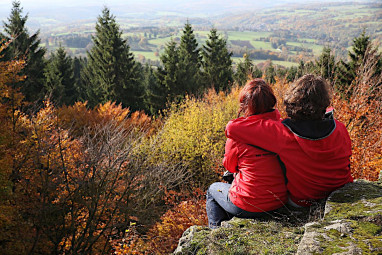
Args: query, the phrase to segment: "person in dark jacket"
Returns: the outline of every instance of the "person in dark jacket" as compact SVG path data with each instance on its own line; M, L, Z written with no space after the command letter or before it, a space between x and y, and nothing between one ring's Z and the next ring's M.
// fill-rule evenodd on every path
M261 216L266 213L282 207L287 200L287 194L284 175L276 154L261 149L229 138L226 142L224 159L223 162L225 168L236 175L232 184L224 183L220 182L212 184L207 191L207 201L206 206L209 225L210 228L218 228L223 220L228 220L234 216L244 218L253 218ZM248 82L242 90L240 96L240 108L238 116L243 113L245 117L251 119L248 123L259 128L266 128L269 122L280 122L280 115L278 111L274 109L276 103L276 99L270 86L261 79L255 79Z
M309 206L316 200L325 198L333 191L341 187L345 184L353 181L350 170L351 143L349 135L345 126L333 117L333 111L325 112L330 103L331 97L330 89L326 81L321 77L309 74L302 77L294 83L288 91L284 99L284 104L289 118L281 122L276 120L269 121L264 125L252 124L252 116L236 119L229 122L226 128L226 136L241 143L255 145L278 154L282 161L286 165L287 186L289 197L289 203L295 206Z

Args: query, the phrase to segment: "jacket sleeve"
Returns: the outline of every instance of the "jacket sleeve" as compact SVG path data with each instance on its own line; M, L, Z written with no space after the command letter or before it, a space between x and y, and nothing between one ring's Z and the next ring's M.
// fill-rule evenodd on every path
M225 133L227 138L230 138L236 141L241 143L253 145L272 152L279 154L282 148L282 144L284 143L285 136L284 132L287 132L283 126L282 122L274 121L267 121L261 120L253 122L249 117L246 118L240 118L233 120L229 121L226 127Z
M224 167L230 172L234 173L238 172L238 148L235 141L231 139L228 138L226 142L225 149L225 153L224 157L223 162Z

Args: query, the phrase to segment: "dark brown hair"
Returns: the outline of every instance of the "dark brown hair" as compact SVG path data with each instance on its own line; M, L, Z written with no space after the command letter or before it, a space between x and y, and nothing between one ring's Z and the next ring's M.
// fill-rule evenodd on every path
M259 114L267 112L273 109L276 103L276 97L274 96L272 88L262 79L257 78L252 80L248 81L240 93L240 108L238 113L238 117L243 112L245 117L255 114Z
M315 120L322 119L325 113L326 109L330 104L331 98L331 92L330 88L325 79L319 76L316 76L311 74L307 74L302 77L295 82L290 88L284 98L284 104L286 108L286 111L289 117L294 120Z

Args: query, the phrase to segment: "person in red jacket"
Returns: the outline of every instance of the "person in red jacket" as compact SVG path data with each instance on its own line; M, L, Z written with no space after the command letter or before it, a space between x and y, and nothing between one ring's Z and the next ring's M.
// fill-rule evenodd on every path
M241 143L255 145L278 154L280 158L286 167L287 187L289 194L289 203L295 206L309 206L316 200L325 198L333 191L348 183L353 181L350 170L351 142L346 126L333 118L333 111L325 112L330 103L331 97L329 86L323 78L309 74L296 81L287 92L284 101L288 118L280 122L276 119L260 125L254 124L251 116L230 121L226 128L226 136Z
M234 139L227 139L225 149L225 153L223 163L225 168L236 175L232 184L218 182L211 185L207 192L207 199L206 206L209 225L212 229L220 226L222 221L228 220L234 216L244 218L253 218L261 216L266 213L282 207L287 200L287 193L284 175L276 154L238 141ZM256 126L260 129L266 127L268 122L280 122L280 115L278 111L274 109L276 103L276 99L270 86L261 79L254 79L246 84L240 94L240 107L238 116L243 113L245 117L250 118L251 125Z

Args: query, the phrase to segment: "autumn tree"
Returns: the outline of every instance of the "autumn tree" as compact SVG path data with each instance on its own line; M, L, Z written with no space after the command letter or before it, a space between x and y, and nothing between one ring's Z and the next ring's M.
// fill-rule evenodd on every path
M78 99L78 95L75 82L73 66L73 61L71 57L67 55L63 47L59 47L54 54L52 53L47 66L45 74L46 78L46 89L50 96L51 100L56 103L60 106L64 104L67 105L71 105L75 103Z
M92 38L94 46L88 53L88 63L83 73L83 79L87 92L89 104L92 106L109 101L115 101L123 104L124 107L130 107L134 110L141 108L142 97L143 93L141 81L141 68L140 64L136 62L128 44L126 40L122 38L122 32L119 27L109 9L105 7L102 11L102 14L98 18L96 25L96 34Z
M15 193L15 187L20 177L19 169L27 156L28 149L23 142L25 131L21 124L21 119L23 114L20 110L22 107L24 97L18 90L13 88L14 82L21 82L23 78L20 74L26 61L17 59L6 61L2 60L4 51L10 42L0 41L0 188L0 230L0 254L25 254L24 241L22 238L24 231L28 231L29 227L17 210L19 205L15 204L15 200L18 196ZM25 153L20 155L20 151Z
M229 52L227 48L227 43L225 39L218 35L216 29L211 29L208 39L203 46L202 54L203 58L203 73L207 87L213 87L216 91L227 90L233 81L232 60L231 61L232 52Z
M1 34L0 37L6 39L3 43L10 40L11 42L4 51L4 58L0 61L9 61L15 59L25 59L26 64L20 74L27 77L22 81L12 83L14 88L19 88L27 101L32 102L43 98L44 94L44 84L45 76L44 78L45 58L44 60L45 49L40 46L39 31L30 36L28 31L25 25L29 15L22 16L23 9L20 5L20 1L14 1L10 16L8 22L4 22L4 30L5 34Z

